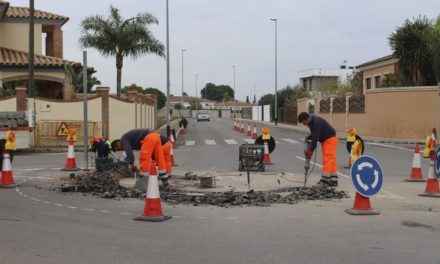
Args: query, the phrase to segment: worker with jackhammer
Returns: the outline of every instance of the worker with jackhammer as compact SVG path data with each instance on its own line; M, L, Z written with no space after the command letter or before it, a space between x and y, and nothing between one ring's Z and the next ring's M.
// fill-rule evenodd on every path
M323 166L322 171L321 178L317 185L326 186L338 186L337 163L336 155L338 144L338 140L335 129L324 119L318 115L310 114L306 112L301 112L298 117L298 122L309 127L311 133L306 139L310 139L311 143L309 147L305 152L306 157L310 158L317 146L317 143L320 142L322 147Z
M133 129L122 135L121 139L117 139L112 142L111 145L113 151L124 151L131 170L134 173L138 170L134 164L135 158L132 150L140 150L139 159L140 172L139 176L148 179L149 174L152 164L154 158L158 166L158 178L163 182L164 186L169 184L168 183L169 176L166 171L166 165L163 148L162 147L161 137L157 132L146 129Z

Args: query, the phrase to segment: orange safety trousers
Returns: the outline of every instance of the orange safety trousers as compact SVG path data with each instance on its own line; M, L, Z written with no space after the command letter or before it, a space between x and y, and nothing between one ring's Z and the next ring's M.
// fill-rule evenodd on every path
M152 161L153 155L158 166L158 173L166 173L166 166L163 149L162 148L160 136L157 132L152 132L147 134L141 142L140 156L139 157L140 171L145 173L149 173L152 165Z
M166 172L171 175L172 173L172 168L171 153L171 143L172 142L168 141L163 145L162 146L164 154L164 157L166 165Z
M328 176L331 175L337 175L337 161L336 156L338 144L338 136L334 136L327 139L323 142L321 143L322 147L323 164L322 175Z

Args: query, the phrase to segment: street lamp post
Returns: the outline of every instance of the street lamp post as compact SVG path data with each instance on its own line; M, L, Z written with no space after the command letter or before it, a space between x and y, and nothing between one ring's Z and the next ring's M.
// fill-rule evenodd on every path
M198 109L198 105L197 96L198 80L198 74L196 74L196 78L195 87L196 88L195 95L195 104L196 104L195 106L197 112Z
M166 73L167 99L166 107L167 113L167 124L166 128L167 136L168 138L170 135L170 66L169 45L169 14L168 9L169 11L168 4L168 0L166 0Z
M234 65L232 66L233 70L233 88L234 92L233 103L233 113L234 113L233 117L235 118L235 98L236 94L235 83L235 70L236 66Z
M269 20L271 20L275 22L275 97L274 95L275 103L275 116L274 114L275 121L275 125L277 125L278 119L278 111L277 94L277 19L275 18L273 18Z
M181 87L182 85L181 98L181 117L183 117L183 99L184 83L184 52L187 50L183 49L181 50L182 60L182 83Z

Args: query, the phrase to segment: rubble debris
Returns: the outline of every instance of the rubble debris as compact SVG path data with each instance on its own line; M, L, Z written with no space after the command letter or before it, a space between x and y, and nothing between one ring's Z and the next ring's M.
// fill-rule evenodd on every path
M293 204L307 200L321 200L344 199L349 197L347 193L343 191L338 191L334 188L330 187L290 187L266 191L257 191L239 192L235 191L223 192L189 192L171 188L161 191L160 195L162 200L170 204L186 204L195 206L202 205L210 205L226 207L246 205L251 206L268 206L272 204ZM110 172L85 172L77 175L71 180L70 184L61 186L61 192L78 192L86 194L88 193L99 197L108 199L131 198L146 198L145 192L132 188L127 188L119 185L119 180L120 176L117 170Z
M141 191L136 189L126 188L119 185L119 179L122 177L119 171L115 170L110 172L86 172L76 175L74 179L73 178L69 184L62 184L60 188L62 192L74 192L89 193L97 196L103 198L136 198L145 197L145 194Z

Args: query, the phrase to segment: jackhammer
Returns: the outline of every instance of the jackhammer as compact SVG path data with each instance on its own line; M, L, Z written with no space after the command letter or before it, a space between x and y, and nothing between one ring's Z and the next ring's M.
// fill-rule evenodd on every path
M310 169L310 162L311 159L313 154L311 155L309 154L307 150L311 149L311 139L307 138L306 138L304 142L304 152L305 162L304 166L305 172L304 187L306 187L307 182L308 178L313 170L314 166L315 166L315 162L314 161L313 166L311 170ZM315 159L316 161L316 153L315 155ZM308 171L310 170L310 172Z

